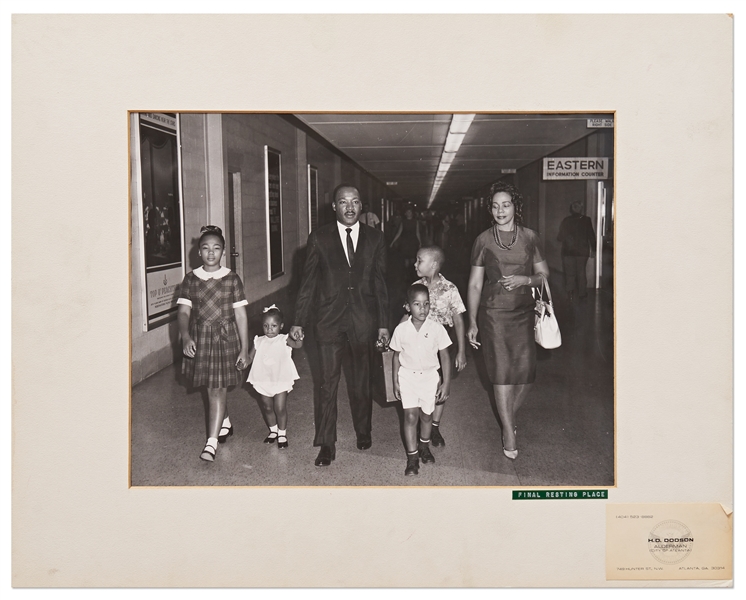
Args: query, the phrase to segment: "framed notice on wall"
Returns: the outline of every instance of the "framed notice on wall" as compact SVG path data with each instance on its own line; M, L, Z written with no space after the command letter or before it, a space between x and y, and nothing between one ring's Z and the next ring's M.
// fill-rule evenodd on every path
M179 117L172 113L138 113L134 119L136 141L137 185L136 190L140 223L140 254L142 278L143 304L146 309L143 321L143 330L147 331L175 319L178 287L184 276L183 210L182 209Z
M265 185L267 256L268 278L269 282L284 273L282 212L281 157L280 152L265 146Z

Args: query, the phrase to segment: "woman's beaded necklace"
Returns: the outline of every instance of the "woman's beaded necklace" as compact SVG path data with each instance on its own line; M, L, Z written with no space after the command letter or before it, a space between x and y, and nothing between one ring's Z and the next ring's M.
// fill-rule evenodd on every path
M502 243L499 237L497 223L493 227L493 236L496 243L500 248L505 250L509 250L515 245L517 238L517 226L514 222L513 227L513 234L512 239L507 245Z

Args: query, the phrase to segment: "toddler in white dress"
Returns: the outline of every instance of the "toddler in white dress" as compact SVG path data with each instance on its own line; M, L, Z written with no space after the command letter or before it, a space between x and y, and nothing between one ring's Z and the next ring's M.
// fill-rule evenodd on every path
M287 433L287 409L286 404L288 392L292 390L295 380L300 379L292 358L292 348L301 348L303 342L294 340L287 335L280 333L284 326L282 313L274 304L263 310L263 336L255 336L254 343L248 358L252 364L248 380L261 396L260 405L264 419L270 431L263 443L270 444L276 441L279 449L288 448Z

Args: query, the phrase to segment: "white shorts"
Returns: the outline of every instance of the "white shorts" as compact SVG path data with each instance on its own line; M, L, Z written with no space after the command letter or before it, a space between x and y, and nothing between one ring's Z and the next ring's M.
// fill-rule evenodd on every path
M269 397L273 397L278 394L285 392L290 392L293 388L294 381L288 382L252 382L252 385L257 392L263 396Z
M408 369L404 367L400 366L398 376L402 406L406 409L419 407L424 414L433 414L435 403L435 397L440 379L437 369L418 371Z

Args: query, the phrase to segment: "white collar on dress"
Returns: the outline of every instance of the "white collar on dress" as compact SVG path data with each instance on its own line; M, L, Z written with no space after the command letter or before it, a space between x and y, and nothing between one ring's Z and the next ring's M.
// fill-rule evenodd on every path
M206 272L202 266L198 268L193 270L194 275L201 279L206 281L212 279L220 279L227 275L227 274L231 272L228 268L223 266L214 272Z

